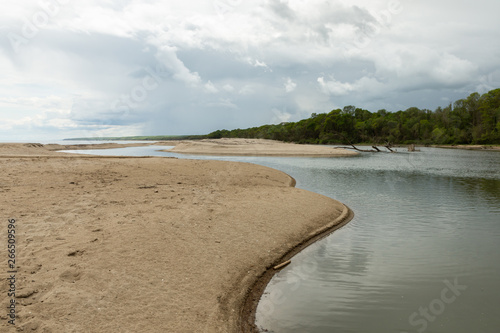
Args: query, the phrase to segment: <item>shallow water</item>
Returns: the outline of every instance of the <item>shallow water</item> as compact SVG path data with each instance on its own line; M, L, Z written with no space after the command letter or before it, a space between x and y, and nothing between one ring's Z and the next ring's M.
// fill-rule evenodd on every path
M352 158L214 157L190 156L153 151L164 147L125 147L129 155L167 155L185 158L230 160L256 163L279 169L293 176L299 187L329 196L346 204L355 211L356 216L348 225L309 247L293 258L291 264L282 270L272 279L258 307L257 322L259 327L275 333L390 332L470 332L497 333L500 329L500 208L500 153L494 152L423 148L421 152L409 153L402 151L396 154L370 153Z

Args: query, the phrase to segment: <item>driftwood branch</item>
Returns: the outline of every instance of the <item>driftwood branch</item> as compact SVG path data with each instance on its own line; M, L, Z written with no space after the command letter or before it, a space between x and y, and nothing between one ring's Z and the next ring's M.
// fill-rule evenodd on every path
M364 152L386 152L381 150L376 146L370 146L374 149L360 149L358 148L353 144L351 142L350 146L352 147L338 147L340 148L349 149L353 149L357 151ZM383 147L387 148L388 151L392 153L395 153L396 151L392 149L390 144L387 144Z
M353 149L357 151L364 152L384 152L375 145L370 146L374 149L360 149L355 146L351 141L344 137L344 139L347 139L347 141L351 147L341 147L339 148L349 149ZM391 143L387 141L384 147L388 149L391 153L394 153L395 151L391 149L392 144Z
M365 152L374 152L381 151L377 149L378 150L366 150L360 149L355 146L353 145L355 144L351 144L352 148L358 151Z
M372 146L373 149L361 149L357 148L354 144L349 144L352 146L350 147L340 147L342 148L349 149L353 149L357 151L364 152L385 152L376 147L377 146ZM384 146L391 152L395 152L387 146Z
M274 270L277 270L286 266L291 263L291 260L288 260L278 265L274 266Z

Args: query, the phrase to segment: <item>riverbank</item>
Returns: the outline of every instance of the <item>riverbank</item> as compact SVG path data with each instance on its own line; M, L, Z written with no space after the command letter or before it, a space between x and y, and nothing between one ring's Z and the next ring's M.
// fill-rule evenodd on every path
M269 268L257 279L250 289L245 300L242 310L241 319L241 333L259 333L263 332L255 325L256 310L260 300L268 284L277 271L273 268ZM326 224L311 232L303 238L303 240L295 246L289 249L278 262L285 263L301 251L310 245L322 239L351 221L354 216L354 212L348 207L343 205L341 214L336 217Z
M271 140L257 139L221 138L223 139L214 139L175 141L162 141L147 143L126 143L122 144L116 143L79 144L73 145L49 144L44 145L35 143L27 144L2 144L2 150L5 152L9 151L11 156L21 155L29 153L35 154L52 155L62 150L112 149L117 148L133 147L157 145L158 146L175 146L171 149L161 151L185 154L202 155L213 155L252 156L271 156L294 157L347 157L360 155L358 153L350 150L339 148L316 145L302 145Z
M175 146L174 148L164 151L188 154L221 155L276 156L300 156L323 157L348 156L353 156L358 154L347 147L348 149L328 147L321 145L285 143L280 141L260 139L223 138L221 139L187 140L157 141L153 141L149 143L104 143L86 144L65 145L55 144L50 144L42 145L49 151L72 150L99 149L106 149L155 145L164 146ZM431 145L432 148L456 149L488 151L500 151L500 145ZM363 149L372 149L373 144L364 144L355 145ZM408 145L396 144L392 147L399 148L407 148ZM415 144L415 148L424 147L424 145ZM385 150L381 146L380 149Z
M492 145L432 145L431 147L437 148L454 149L474 150L491 151L500 151L500 146Z
M254 156L277 156L300 157L339 157L356 156L360 154L346 149L315 145L303 145L291 143L287 143L271 140L253 139L223 138L221 139L208 139L196 141L185 141L177 142L174 148L165 151L186 154L219 155Z
M349 219L344 205L321 195L295 188L293 178L279 171L257 165L231 162L183 160L173 158L99 157L56 153L43 146L26 144L0 144L0 190L3 200L2 220L16 219L16 327L20 330L39 332L80 332L84 331L131 332L142 330L154 332L241 332L240 326L252 315L244 310L245 301L255 296L255 287L275 264L279 263L290 250L304 246L304 239L310 239ZM14 331L4 312L0 314L1 331ZM0 294L7 295L8 284L0 284ZM6 232L1 232L0 239L6 242ZM2 302L6 308L8 300L5 296Z

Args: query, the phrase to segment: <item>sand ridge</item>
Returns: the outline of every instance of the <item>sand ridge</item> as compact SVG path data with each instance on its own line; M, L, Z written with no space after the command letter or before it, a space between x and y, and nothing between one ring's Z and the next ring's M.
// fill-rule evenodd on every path
M182 141L176 144L174 148L164 151L186 154L219 155L258 156L278 156L301 157L346 157L359 155L359 153L341 148L337 148L318 145L306 145L291 143L286 143L272 140L256 139L223 138L221 139L210 139L191 141Z
M0 143L0 157L6 158L7 157L28 157L41 156L45 157L50 156L77 158L82 155L77 155L70 153L59 152L62 150L69 150L108 149L130 147L136 147L154 145L165 145L164 143L153 142L149 143L106 143L84 144L70 144L66 145L56 144L26 143ZM86 155L89 156L96 156L94 155Z
M2 195L2 220L15 218L18 226L17 243L18 266L17 281L17 310L16 329L24 331L43 332L238 332L248 313L242 310L251 289L269 268L278 263L286 253L339 217L347 209L341 203L326 197L293 187L293 178L279 171L253 164L230 162L183 160L171 158L101 158L82 156L67 158L40 147L15 146L3 150L0 144L0 191ZM8 286L2 269L0 291L3 309ZM6 322L6 312L0 314L0 331L16 331ZM6 232L0 232L0 244L6 244ZM22 158L5 157L12 153L21 154Z
M476 150L483 151L500 151L500 146L496 145L433 145L432 147L438 148L453 149Z

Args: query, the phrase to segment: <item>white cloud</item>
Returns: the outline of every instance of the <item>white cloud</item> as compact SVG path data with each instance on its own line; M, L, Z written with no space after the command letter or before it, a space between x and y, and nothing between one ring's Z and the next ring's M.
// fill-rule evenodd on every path
M432 77L436 79L438 82L449 85L455 85L467 82L472 76L477 76L476 71L478 66L474 64L467 60L461 59L454 55L450 54L441 54L439 60L434 68L432 68Z
M211 81L209 80L204 86L206 91L210 93L217 93L219 91Z
M317 79L321 90L324 94L331 95L336 97L341 96L367 96L365 97L377 96L384 92L387 92L390 88L386 86L375 78L371 77L365 76L351 83L347 82L341 82L332 77L331 80L325 80L324 76Z
M278 124L284 122L289 122L292 117L292 116L290 113L276 109L272 109L273 116L271 120L271 123Z
M176 48L168 46L161 46L156 56L157 60L164 66L172 72L174 78L192 86L195 86L201 83L201 78L197 72L191 72L184 64L181 60L179 60L176 54Z
M369 57L373 59L379 73L384 74L391 73L396 74L398 78L419 77L424 76L442 83L447 83L461 81L471 76L477 68L471 61L459 58L458 56L445 52L441 52L431 49L427 46L413 45L407 45L388 48L376 55Z
M296 89L297 85L291 78L287 78L287 79L284 85L285 86L285 90L287 93L292 92Z
M332 80L328 81L323 78L325 77L319 77L317 80L323 92L334 95L335 96L340 96L345 95L355 90L354 84L339 82L332 78Z
M230 92L234 91L235 88L230 84L225 84L223 87L223 88L226 92Z
M255 90L253 86L251 85L245 85L239 90L239 94L242 95L251 95L255 93Z
M252 65L255 67L262 67L267 69L270 70L268 65L264 62L258 61L260 60L255 60L255 63Z

